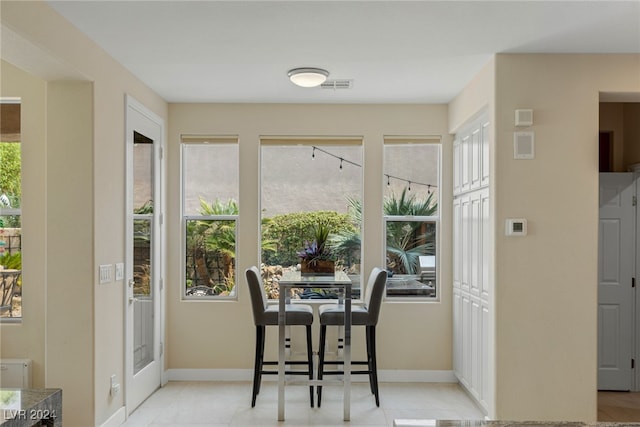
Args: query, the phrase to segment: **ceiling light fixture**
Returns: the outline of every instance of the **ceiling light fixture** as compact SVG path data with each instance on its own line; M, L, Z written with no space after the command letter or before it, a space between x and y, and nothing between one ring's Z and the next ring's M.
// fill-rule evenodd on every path
M287 75L293 83L299 86L304 87L315 87L320 85L326 80L329 75L329 72L323 69L317 68L312 68L306 67L304 68L297 68L289 70Z

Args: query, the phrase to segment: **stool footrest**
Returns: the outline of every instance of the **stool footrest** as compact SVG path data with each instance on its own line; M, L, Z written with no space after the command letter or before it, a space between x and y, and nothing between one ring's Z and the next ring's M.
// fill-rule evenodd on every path
M310 363L307 361L285 361L285 365L307 365ZM278 365L279 362L275 361L265 361L261 364L266 365Z
M344 371L323 371L323 376L328 375L344 375ZM361 375L370 374L370 371L366 371L362 370L364 371L350 371L350 374L355 375Z
M343 365L344 363L344 361L325 361L327 360L323 361L323 364L328 365L326 364L335 365ZM368 365L368 362L366 361L351 361L351 364L354 365Z

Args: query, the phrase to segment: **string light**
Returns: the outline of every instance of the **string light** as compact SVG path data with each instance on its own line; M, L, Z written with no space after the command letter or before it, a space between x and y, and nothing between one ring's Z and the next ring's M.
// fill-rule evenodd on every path
M430 189L433 187L437 188L437 185L419 182L414 181L404 178L388 174L384 174L387 178L387 186L390 186L390 181L392 178L396 180L401 181L408 183L408 191L411 191L411 184L427 187L428 194L431 194L432 190ZM357 167L362 167L361 165L339 156L329 152L323 149L316 146L312 146L312 159L315 159L315 151L317 150L336 159L340 160L339 169L342 170L343 168L343 163L347 163Z

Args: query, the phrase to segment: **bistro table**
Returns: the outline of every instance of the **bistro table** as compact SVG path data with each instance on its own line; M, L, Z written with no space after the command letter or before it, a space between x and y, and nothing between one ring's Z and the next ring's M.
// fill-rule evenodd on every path
M338 304L344 303L345 310L344 321L344 347L343 351L344 363L344 374L343 378L344 390L344 421L350 421L350 414L351 342L351 295L352 283L346 273L340 271L333 274L310 275L302 274L298 271L286 271L279 281L279 312L278 316L279 336L278 381L278 421L285 421L285 337L286 333L285 312L285 306L290 298L289 293L292 288L341 288L344 292L344 302L340 298ZM310 383L316 385L323 384L325 380L315 380Z

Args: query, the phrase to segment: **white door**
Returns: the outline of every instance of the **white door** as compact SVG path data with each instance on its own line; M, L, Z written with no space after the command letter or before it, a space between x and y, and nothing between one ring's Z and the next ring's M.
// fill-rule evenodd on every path
M161 156L163 140L163 121L129 96L127 99L126 128L127 176L127 228L125 272L126 276L125 308L127 329L125 350L126 396L127 416L161 385L163 345L161 341L163 320L161 284L163 275L162 260L163 237L161 223L162 197L161 185L162 179Z
M632 390L633 313L634 304L632 283L635 267L636 227L636 209L634 205L635 187L635 177L633 173L600 173L599 201L600 211L599 228L598 310L598 389L603 390Z

